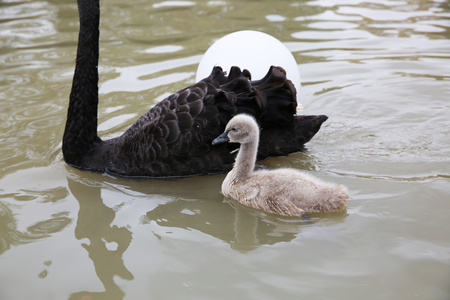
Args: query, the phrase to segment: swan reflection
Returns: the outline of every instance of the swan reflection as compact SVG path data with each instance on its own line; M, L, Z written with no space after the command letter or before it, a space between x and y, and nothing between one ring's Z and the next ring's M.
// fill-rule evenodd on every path
M204 184L194 183L202 179L196 178L181 179L174 182L162 181L156 189L153 185L152 191L173 196L174 200L160 204L146 213L140 222L147 223L155 223L159 226L170 228L178 228L198 231L228 243L232 249L242 252L252 251L263 245L273 245L280 242L287 242L294 239L306 223L304 220L296 218L285 218L272 215L244 207L232 201L224 200L219 191L223 175L207 176L202 177ZM216 186L216 189L204 189L204 192L199 191L190 199L186 195L180 196L183 190L187 191L198 186ZM173 186L176 182L177 187Z
M133 235L146 238L150 244L152 239L165 240L174 240L175 229L180 229L188 233L180 238L189 240L199 235L206 235L228 244L231 249L241 253L251 252L262 246L293 241L303 230L319 224L317 216L312 216L313 224L300 218L281 217L243 206L232 200L225 200L220 192L220 185L225 175L213 175L171 180L137 179L116 178L96 173L88 173L67 167L70 173L68 180L69 190L79 203L79 211L75 232L75 236L86 251L94 266L96 274L104 286L105 292L80 291L71 295L70 299L123 299L125 295L116 282L118 277L125 280L133 280L134 276L128 269L124 255L131 244ZM117 214L126 213L127 223L121 224ZM110 205L112 199L120 200L120 205ZM345 218L333 217L334 223Z
M101 195L101 187L86 185L68 178L68 185L71 192L78 202L80 207L75 232L75 237L79 240L88 239L90 243L82 243L94 265L96 274L105 288L105 292L89 292L85 291L72 294L69 299L123 299L124 293L114 281L115 275L127 280L131 280L134 278L130 271L125 267L122 256L129 246L132 239L132 233L125 227L120 227L110 224L114 221L115 215L114 210L104 204Z

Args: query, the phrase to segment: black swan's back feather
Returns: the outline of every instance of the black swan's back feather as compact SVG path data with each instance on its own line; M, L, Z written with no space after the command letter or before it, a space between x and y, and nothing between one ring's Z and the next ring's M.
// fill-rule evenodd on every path
M296 92L293 85L286 77L285 71L279 67L271 67L266 76L260 80L252 81L248 71L233 67L227 76L220 67L215 67L209 77L168 97L160 102L140 118L121 136L114 139L103 141L97 136L98 76L97 68L98 58L98 6L88 6L89 0L79 0L80 18L80 30L76 66L69 106L66 127L63 139L63 151L65 162L79 168L107 172L124 176L147 176L152 177L183 176L230 171L234 162L234 156L229 152L238 146L230 144L212 145L212 140L222 132L230 119L238 113L244 113L254 116L261 125L261 143L258 154L259 158L278 155L284 155L301 150L304 143L308 142L320 128L321 124L326 120L327 116L295 116L296 108Z

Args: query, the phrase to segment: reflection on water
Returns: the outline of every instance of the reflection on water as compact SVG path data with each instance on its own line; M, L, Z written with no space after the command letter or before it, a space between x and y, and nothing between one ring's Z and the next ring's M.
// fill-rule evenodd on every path
M302 80L300 100L306 114L327 114L330 118L304 152L261 162L270 167L292 167L306 170L324 179L348 185L351 195L348 211L340 215L313 215L313 223L268 215L224 200L219 191L224 175L206 176L174 180L123 179L73 169L64 165L61 154L61 141L74 65L78 20L75 1L0 2L0 299L143 299L150 298L279 299L303 297L345 299L449 299L449 253L450 143L449 99L450 13L448 1L399 0L225 1L140 1L125 4L116 0L101 2L100 85L99 130L104 137L116 136L165 96L192 83L201 54L218 38L230 32L243 29L262 30L282 40L293 53L299 64Z
M144 222L149 222L153 221L160 226L172 228L174 227L192 230L196 230L215 237L229 244L231 248L241 252L245 252L254 250L264 244L273 245L280 242L288 242L295 238L304 222L294 219L289 222L273 217L263 216L254 212L240 208L234 208L232 205L228 206L222 205L220 214L217 214L217 205L209 205L206 201L199 212L198 204L181 199L159 205L151 211L147 212ZM216 230L220 227L220 231Z
M118 184L117 179L110 178L103 181L124 193L141 197L145 195L163 195L170 199L156 204L148 212L142 212L142 216L139 220L140 224L150 225L154 222L161 227L198 231L216 238L230 244L232 249L242 252L248 252L264 245L273 245L280 242L288 242L295 238L300 231L301 227L311 223L301 219L281 217L266 214L243 206L223 198L216 188L206 189L202 186L220 187L223 175L205 176L175 180L127 179L123 180L119 179L122 184ZM340 214L328 214L327 217L332 217L335 222L345 216L345 212ZM313 222L319 218L320 214L316 214L312 216ZM158 234L154 233L160 239L164 238ZM90 197L98 193L89 193Z
M132 239L132 233L125 227L119 227L115 225L111 225L115 217L115 211L103 204L100 192L100 187L84 185L73 180L69 179L68 185L73 195L79 203L80 208L78 213L77 224L75 231L75 237L80 240L88 239L90 243L82 243L94 265L96 274L101 281L105 289L105 293L94 293L82 292L74 294L68 299L83 299L90 295L96 299L123 299L124 293L117 285L114 281L115 276L128 280L132 280L133 276L124 264L122 256L129 246Z
M69 299L123 299L125 294L116 282L118 277L127 280L133 280L134 276L126 266L123 257L132 240L132 233L128 226L115 226L116 211L120 210L121 204L110 207L104 203L104 183L120 190L125 195L137 195L160 194L171 197L169 201L160 203L147 212L143 212L138 223L145 226L151 226L153 222L162 228L166 228L172 232L176 227L186 231L197 231L216 238L229 244L231 248L242 253L253 251L264 245L274 245L278 243L292 241L301 231L301 226L310 226L310 222L292 218L277 217L243 207L239 204L220 201L222 197L216 192L204 195L196 199L189 199L190 194L199 196L197 191L188 188L201 182L216 185L223 179L223 175L205 177L205 181L198 178L189 178L181 180L151 180L141 179L141 184L135 184L135 180L120 180L120 185L115 178L106 178L103 184L99 185L90 181L80 182L72 175L73 179L68 178L68 188L79 204L79 208L75 230L75 238L81 241L81 246L85 249L94 266L96 274L104 286L104 292L82 291L70 294ZM312 221L319 221L319 217L333 219L332 225L344 220L345 214L331 215L317 215L312 216ZM170 240L170 236L160 233L152 232L158 240ZM44 270L38 275L45 278L46 274ZM318 234L323 234L320 228L315 228ZM146 254L151 256L152 250L147 249ZM179 189L173 189L176 185ZM185 193L179 192L185 189Z

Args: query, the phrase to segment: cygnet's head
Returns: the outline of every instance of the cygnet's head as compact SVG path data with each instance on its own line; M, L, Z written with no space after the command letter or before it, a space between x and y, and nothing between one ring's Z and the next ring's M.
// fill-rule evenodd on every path
M233 117L228 123L226 127L225 132L215 139L214 139L212 143L213 145L226 142L245 144L255 139L255 135L257 138L259 134L259 128L256 121L252 116L244 114L240 114Z

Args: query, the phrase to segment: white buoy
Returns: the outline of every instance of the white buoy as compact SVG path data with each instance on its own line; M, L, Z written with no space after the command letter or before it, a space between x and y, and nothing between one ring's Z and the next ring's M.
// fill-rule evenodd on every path
M300 74L296 60L286 46L277 39L272 36L262 32L247 30L235 32L227 35L216 41L204 54L199 64L196 75L196 82L210 75L211 71L214 66L221 66L223 70L228 72L232 66L237 66L242 69L248 69L252 76L252 80L257 80L265 77L271 65L283 67L286 70L287 78L291 80L297 90L297 95L300 88Z

